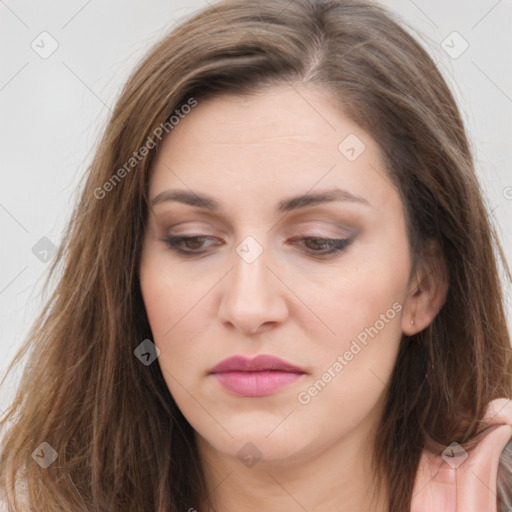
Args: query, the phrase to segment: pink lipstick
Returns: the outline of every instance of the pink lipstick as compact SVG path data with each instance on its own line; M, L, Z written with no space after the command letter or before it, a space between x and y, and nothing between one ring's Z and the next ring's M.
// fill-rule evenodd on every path
M214 367L210 372L225 389L237 395L249 397L258 397L270 395L300 378L306 372L300 368L271 355L261 355L251 359L241 356L230 357Z

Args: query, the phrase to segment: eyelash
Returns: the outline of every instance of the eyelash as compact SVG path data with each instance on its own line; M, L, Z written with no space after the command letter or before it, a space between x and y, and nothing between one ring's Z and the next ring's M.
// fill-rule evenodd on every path
M329 250L324 252L312 250L307 250L313 255L321 258L331 256L341 252L349 245L352 240L350 239L334 239L318 237L303 237L294 240L308 241L311 240L318 241L323 244L326 243L330 244L332 248ZM207 251L197 251L182 249L181 244L186 243L191 240L198 240L212 238L204 235L199 235L195 236L176 236L164 238L163 240L168 246L173 251L184 256L189 257L203 254Z

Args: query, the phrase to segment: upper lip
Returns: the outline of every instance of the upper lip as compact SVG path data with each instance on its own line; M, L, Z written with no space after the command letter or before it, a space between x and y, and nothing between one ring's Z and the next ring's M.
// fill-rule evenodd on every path
M213 368L209 373L219 373L233 371L243 371L247 372L256 371L283 371L297 373L306 373L302 369L290 363L272 355L260 355L253 358L249 358L242 356L232 356L222 361Z

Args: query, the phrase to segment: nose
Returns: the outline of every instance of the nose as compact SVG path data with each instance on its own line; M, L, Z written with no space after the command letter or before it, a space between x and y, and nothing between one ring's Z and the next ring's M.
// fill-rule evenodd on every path
M262 332L286 320L289 313L284 293L286 288L278 277L277 272L268 266L267 249L255 261L249 262L235 252L233 256L233 269L223 281L222 298L219 309L219 316L222 323L248 334L253 334Z

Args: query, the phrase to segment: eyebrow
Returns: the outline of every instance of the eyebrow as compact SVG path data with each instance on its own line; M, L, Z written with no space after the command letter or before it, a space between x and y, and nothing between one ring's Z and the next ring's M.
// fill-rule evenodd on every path
M319 204L337 201L352 202L371 206L367 200L346 190L337 188L333 189L314 193L307 193L300 195L287 198L279 202L276 208L276 212L283 213L305 208ZM205 194L196 193L185 190L174 189L170 190L166 190L156 195L151 201L151 206L167 202L174 201L193 206L212 210L216 212L221 210L221 203L212 197Z

